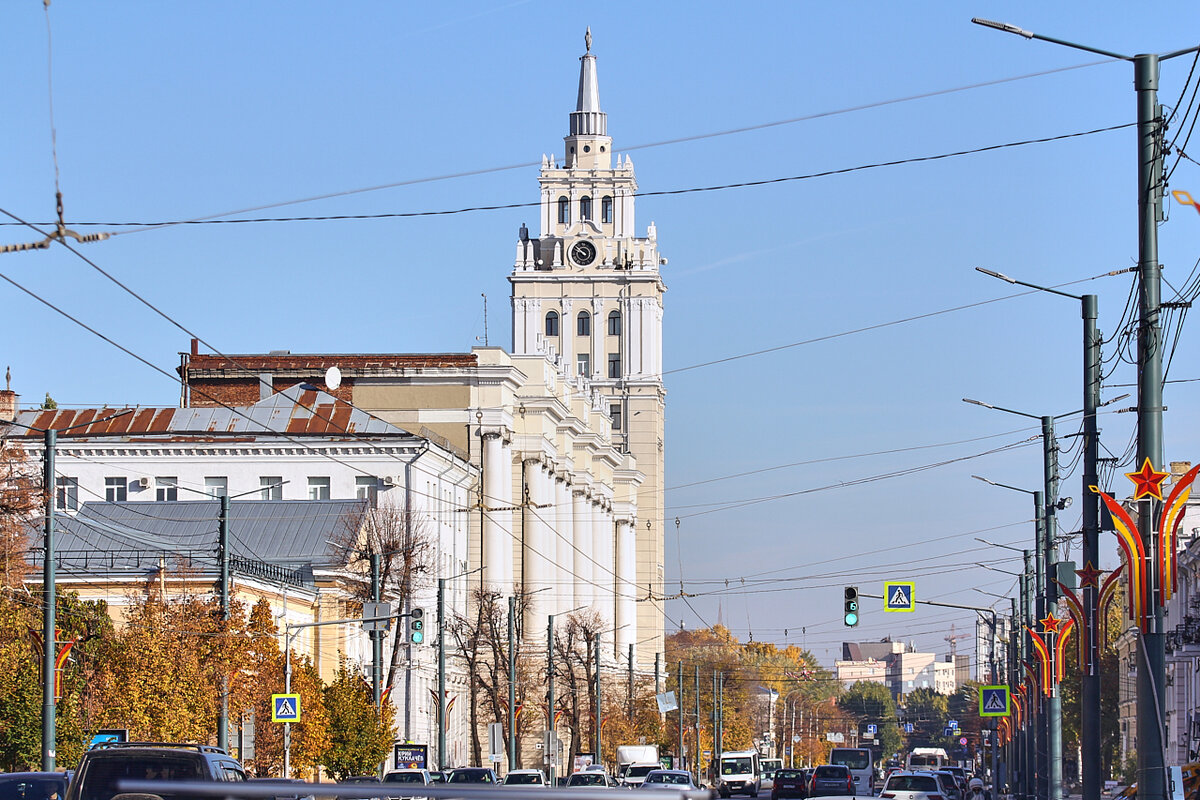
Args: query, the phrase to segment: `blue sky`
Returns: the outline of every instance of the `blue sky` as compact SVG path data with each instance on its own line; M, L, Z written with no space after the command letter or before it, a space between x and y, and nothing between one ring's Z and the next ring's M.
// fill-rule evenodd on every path
M706 3L383 3L91 3L55 0L51 7L58 162L68 223L177 220L461 172L480 173L274 208L253 215L280 216L411 212L537 201L536 166L543 152L559 154L574 100L584 27L591 25L614 150L632 155L643 192L799 176L1130 124L1135 112L1131 65L970 25L970 16L999 18L1041 33L1129 53L1187 48L1200 16L1196 4L1059 3ZM1036 489L1042 470L1037 443L897 478L807 492L1016 444L1036 433L1023 419L961 403L965 396L1042 415L1081 407L1081 324L1075 303L1043 293L668 375L668 487L803 461L821 462L672 490L667 501L681 525L667 536L668 587L703 594L690 601L707 623L721 616L741 636L806 644L827 663L839 651L841 585L877 593L884 578L915 579L918 596L986 606L1013 581L973 562L1016 570L1009 553L975 543L974 534L1019 547L1033 540L1029 498L972 481L971 474ZM1054 286L1133 266L1136 256L1135 133L1127 128L1057 141L756 187L640 199L637 224L657 223L667 285L665 359L669 370L1016 294L1012 287L974 272L976 265ZM484 337L481 292L489 295L490 342L511 344L507 281L518 227L536 216L524 209L387 220L179 226L124 235L80 248L106 270L225 352L464 352ZM173 382L0 283L0 354L25 402L174 404L179 394ZM54 177L47 98L47 38L42 3L26 0L0 9L0 65L7 111L0 119L0 207L33 222L54 219ZM62 248L0 256L0 271L170 373L188 338ZM856 639L892 635L944 653L948 626L970 627L972 614L925 610L895 621L868 603ZM1197 260L1200 218L1172 202L1159 236L1166 279L1181 289ZM1199 459L1200 381L1167 386L1167 458ZM1113 335L1132 282L1128 273L1067 286L1100 295L1100 329ZM1164 63L1160 102L1173 107L1183 91L1191 57ZM1194 335L1184 329L1169 378L1200 378ZM1102 440L1120 456L1133 430L1133 414L1105 414ZM1170 184L1200 197L1200 168L1184 159ZM1105 399L1130 390L1134 369L1118 362L1106 380ZM806 117L804 121L651 148L640 145ZM804 492L727 511L703 504ZM671 625L701 623L689 607L668 603ZM28 241L32 233L5 226L2 241ZM1062 516L1065 530L1078 529L1078 503ZM888 450L905 452L833 461L829 458ZM1077 469L1062 492L1079 498Z

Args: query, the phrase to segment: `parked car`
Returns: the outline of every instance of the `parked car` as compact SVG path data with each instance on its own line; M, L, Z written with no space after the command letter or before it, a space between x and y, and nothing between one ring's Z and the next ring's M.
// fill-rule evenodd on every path
M810 782L809 789L810 797L841 795L854 795L854 782L850 769L844 765L833 765L827 764L816 767Z
M771 796L772 800L784 800L788 798L808 798L808 779L805 774L807 770L791 768L780 768L775 773Z
M17 772L0 774L0 800L61 800L66 793L69 777L68 773L50 772Z
M447 784L500 784L500 779L493 769L481 767L464 767L452 770L447 780Z
M547 787L549 784L545 774L541 769L516 769L508 771L503 780L503 785L526 785Z
M125 791L117 788L118 781L182 781L245 782L246 776L241 764L221 749L205 745L123 742L106 742L95 746L84 754L65 795L65 800L109 800ZM191 796L168 791L154 793L166 800L192 800Z
M659 769L648 772L640 788L650 790L659 789L688 790L698 788L693 781L690 773L682 770L667 770Z
M566 787L611 787L617 785L615 781L602 771L584 771L574 773L567 778Z
M422 796L412 792L412 787L422 787L427 786L432 782L429 771L421 768L406 768L389 771L383 778L383 783L397 785L397 794L388 796L392 800L406 800L410 798Z
M880 795L881 800L945 800L944 788L935 774L929 772L897 771L887 777Z

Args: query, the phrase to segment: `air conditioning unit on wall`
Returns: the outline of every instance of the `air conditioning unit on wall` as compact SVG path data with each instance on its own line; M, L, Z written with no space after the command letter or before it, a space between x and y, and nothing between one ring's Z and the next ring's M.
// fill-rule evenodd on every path
M384 487L393 487L397 486L401 483L399 476L384 476L382 479L382 483Z
M136 479L135 484L136 482L137 487L144 490L150 488L151 484L151 478L147 477L143 477Z

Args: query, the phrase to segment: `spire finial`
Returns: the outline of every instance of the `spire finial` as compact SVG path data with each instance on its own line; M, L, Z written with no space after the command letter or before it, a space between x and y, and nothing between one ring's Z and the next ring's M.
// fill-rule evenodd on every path
M585 36L585 44L587 53L590 54L590 50L592 45L592 36L589 25L586 29Z

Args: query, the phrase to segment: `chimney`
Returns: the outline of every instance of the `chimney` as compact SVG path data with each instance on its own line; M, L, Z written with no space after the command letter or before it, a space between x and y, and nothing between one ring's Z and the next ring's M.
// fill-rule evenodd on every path
M1186 473L1190 471L1193 466L1191 462L1185 461L1173 461L1169 463L1172 483L1178 482Z
M17 394L11 390L11 374L10 369L6 367L5 377L6 381L5 389L0 391L0 422L10 422L15 420Z

